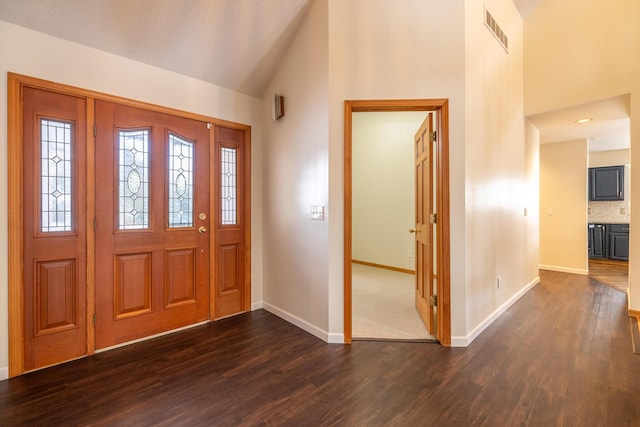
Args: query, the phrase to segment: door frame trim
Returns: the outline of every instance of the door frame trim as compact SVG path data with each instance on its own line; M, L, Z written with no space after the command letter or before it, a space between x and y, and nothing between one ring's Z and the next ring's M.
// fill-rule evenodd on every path
M87 192L86 196L87 216L86 224L87 246L87 355L95 354L95 331L93 323L93 316L95 312L95 233L93 229L93 219L95 215L95 144L93 132L95 122L94 105L92 101L98 99L157 112L209 123L215 126L222 126L242 130L247 144L247 156L250 156L251 126L228 121L144 102L14 73L7 72L8 118L7 128L8 194L8 291L9 377L13 377L24 373L24 299L23 220L22 203L24 187L21 168L23 163L22 100L22 87L29 87L84 98L87 102L87 133L86 137L87 151ZM246 299L250 308L251 294L251 265L250 261L251 219L250 178L247 183L245 210L245 233L244 237L247 242L246 287ZM215 292L215 281L210 281L210 295ZM247 173L250 174L250 162L247 166ZM211 252L211 263L216 263ZM210 310L209 321L214 320Z
M438 151L437 167L438 193L436 207L438 213L437 234L442 237L437 241L438 259L438 270L441 276L437 286L438 302L436 338L444 346L451 346L450 262L450 214L449 191L449 124L448 99L414 99L410 100L346 100L344 106L344 297L344 342L348 344L352 342L352 155L352 112L361 112L437 111L436 124Z

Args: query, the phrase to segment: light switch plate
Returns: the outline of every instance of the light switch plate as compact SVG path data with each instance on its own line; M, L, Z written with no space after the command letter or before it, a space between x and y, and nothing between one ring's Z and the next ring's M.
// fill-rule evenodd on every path
M314 220L320 220L320 221L324 220L324 206L312 206L311 209L311 219Z

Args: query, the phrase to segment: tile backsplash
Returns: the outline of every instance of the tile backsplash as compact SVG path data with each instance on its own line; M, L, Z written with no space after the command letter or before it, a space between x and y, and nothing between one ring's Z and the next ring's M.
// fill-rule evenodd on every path
M628 200L616 201L588 201L588 223L623 223L625 224L630 222L630 204Z

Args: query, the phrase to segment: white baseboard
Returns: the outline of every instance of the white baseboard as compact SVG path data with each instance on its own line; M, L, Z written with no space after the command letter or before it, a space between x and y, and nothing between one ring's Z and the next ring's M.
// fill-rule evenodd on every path
M9 374L9 370L8 367L1 367L0 370L0 381L8 379Z
M327 342L331 344L343 344L345 343L344 338L344 334L342 333L329 333Z
M329 333L290 313L277 307L265 302L262 302L262 308L292 324L317 337L328 343L344 343L344 334Z
M561 272L572 274L584 275L588 275L589 274L589 270L571 268L559 266L544 265L540 264L538 269L547 270Z
M263 304L262 301L258 301L260 302L255 302L251 304L251 311L259 310L259 309L263 308Z
M503 313L524 295L531 289L540 282L540 278L538 276L503 304L482 322L470 333L466 336L451 336L451 347L466 347L472 342Z

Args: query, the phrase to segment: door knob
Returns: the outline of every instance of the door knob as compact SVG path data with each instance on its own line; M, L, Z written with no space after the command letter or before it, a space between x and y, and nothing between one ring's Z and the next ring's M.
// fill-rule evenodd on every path
M410 229L409 232L411 233L415 233L418 231L415 229Z
M201 226L198 228L198 232L202 234L206 233L207 232L207 228L203 226Z

